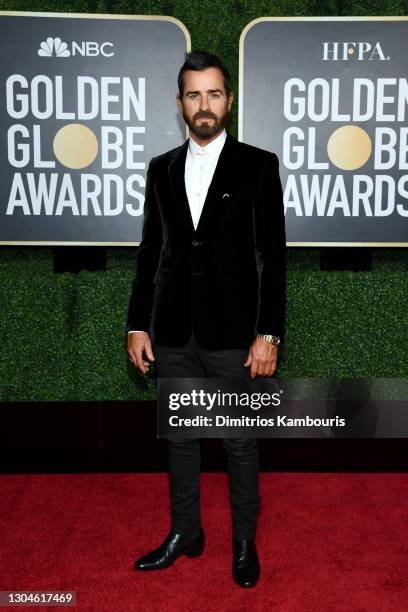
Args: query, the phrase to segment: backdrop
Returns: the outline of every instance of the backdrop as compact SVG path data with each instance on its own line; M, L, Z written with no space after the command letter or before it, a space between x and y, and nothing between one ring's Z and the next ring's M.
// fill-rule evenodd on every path
M153 381L140 377L130 365L125 350L124 327L136 249L108 249L106 271L54 274L54 253L51 248L1 247L0 252L0 269L1 347L0 362L1 380L0 401L35 400L78 400L154 398ZM278 374L287 376L404 377L408 375L408 341L406 321L408 302L408 259L406 250L372 249L372 270L367 272L325 271L320 269L321 253L319 249L292 249L289 253L287 339ZM7 2L0 0L0 10L14 10L171 15L182 21L190 32L193 49L203 48L220 55L231 69L234 90L238 95L238 44L240 33L248 22L257 17L279 15L402 15L408 12L408 2L262 2L231 0L216 4L207 0L192 3L186 0L143 2ZM237 137L237 107L235 103L229 129Z

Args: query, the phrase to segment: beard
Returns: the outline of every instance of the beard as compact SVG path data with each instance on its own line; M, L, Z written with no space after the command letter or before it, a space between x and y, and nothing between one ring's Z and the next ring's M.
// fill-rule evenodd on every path
M227 109L222 117L218 117L209 111L205 112L198 112L190 119L183 111L183 117L190 131L195 135L202 140L208 140L223 130L229 118L229 112ZM211 120L209 122L200 120L206 118Z

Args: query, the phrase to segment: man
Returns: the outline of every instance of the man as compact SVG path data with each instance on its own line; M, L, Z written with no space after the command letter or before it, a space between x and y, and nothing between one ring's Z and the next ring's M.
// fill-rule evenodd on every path
M137 257L137 267L128 310L128 354L135 366L144 374L148 372L150 363L155 362L158 377L267 377L275 373L279 341L283 337L285 276L285 235L282 190L279 176L277 155L240 142L224 130L233 101L228 70L217 57L202 51L187 53L178 77L177 103L191 134L184 144L151 160L147 174L143 234ZM146 571L167 568L182 554L192 557L200 555L204 545L204 533L201 526L199 481L200 469L199 439L182 439L172 436L168 438L171 506L171 531L159 547L135 562L135 569ZM255 542L255 533L259 504L257 447L255 438L223 439L228 462L232 515L233 578L241 587L255 586L259 579L260 567Z

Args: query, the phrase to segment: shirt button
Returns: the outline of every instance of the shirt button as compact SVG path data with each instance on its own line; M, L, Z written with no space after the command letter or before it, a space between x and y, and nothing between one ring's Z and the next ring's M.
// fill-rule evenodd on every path
M193 240L192 243L192 244L194 247L198 246L199 242L197 240Z
M200 196L200 192L197 192L196 195L199 196Z

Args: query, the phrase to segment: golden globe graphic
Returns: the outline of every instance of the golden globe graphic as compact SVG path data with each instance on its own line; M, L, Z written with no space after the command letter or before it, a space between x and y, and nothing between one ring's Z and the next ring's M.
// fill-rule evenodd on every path
M0 181L1 204L0 244L139 244L142 230L147 166L152 157L181 144L187 136L175 113L176 81L180 60L191 43L185 27L174 18L104 15L0 13L0 44L4 61L0 67L2 97L0 162L2 166ZM17 31L21 46L19 53L13 53ZM157 91L168 91L170 95L157 98Z
M72 169L81 169L90 165L96 158L98 151L98 141L96 136L92 130L85 125L77 124L68 124L60 129L55 136L53 143L53 148L55 156L62 165Z
M356 170L362 167L368 160L372 151L372 144L369 135L361 127L353 125L348 125L336 129L331 135L328 141L327 148L328 156L332 164L343 170Z
M240 138L249 143L275 152L279 158L284 200L288 245L345 245L385 245L408 246L408 88L406 50L408 27L408 18L379 18L259 18L247 25L240 38L240 97L239 122Z

